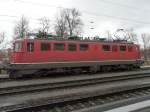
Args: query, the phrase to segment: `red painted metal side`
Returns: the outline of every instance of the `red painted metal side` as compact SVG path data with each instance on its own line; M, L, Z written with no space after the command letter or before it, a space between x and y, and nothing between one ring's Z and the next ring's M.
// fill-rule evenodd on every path
M22 42L22 47L21 52L13 52L11 61L14 63L30 63L47 62L51 62L76 61L96 61L115 60L136 60L141 58L139 51L139 46L134 44L129 44L113 43L109 43L91 42L71 41L56 41L38 40L31 40L33 41L34 41L34 52L27 52L27 42L28 42L32 41L27 39L26 39L20 42ZM103 51L102 49L102 45L104 44L111 45L115 45L119 46L120 45L124 45L129 46L127 45L133 46L133 51L131 52L128 51L128 48L125 52L121 52L118 48L118 51L117 52L109 51ZM41 41L44 42L44 41L50 43L51 45L51 50L47 51L41 51L40 49ZM65 50L63 51L54 51L53 48L54 43L65 43ZM68 43L76 43L77 45L77 51L68 51L67 48ZM89 44L89 50L87 51L80 51L79 48L79 44L83 44L81 43L88 44Z

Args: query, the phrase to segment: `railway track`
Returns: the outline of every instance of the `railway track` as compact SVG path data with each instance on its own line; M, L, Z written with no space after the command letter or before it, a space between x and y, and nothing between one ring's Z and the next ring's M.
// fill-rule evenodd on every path
M142 71L143 74L133 72L130 74L126 75L118 74L114 74L107 76L100 75L90 76L78 78L74 79L76 78L71 77L68 79L64 78L60 80L51 81L54 79L50 80L48 80L44 82L40 83L41 82L35 83L28 83L28 80L25 84L23 83L19 84L20 81L16 82L17 85L13 85L13 80L9 85L5 82L6 83L0 83L0 96L5 95L17 94L24 93L34 92L39 91L43 91L49 89L49 90L71 87L76 87L86 85L91 85L100 84L106 82L120 81L123 80L136 79L150 77L149 72L149 71L144 72ZM72 80L70 79L73 78ZM106 73L105 75L107 75Z
M72 85L67 87L65 86L61 88L47 89L43 90L30 91L26 92L21 92L13 94L12 93L5 95L4 94L0 96L0 111L17 111L22 109L26 109L28 108L41 106L46 105L50 105L62 102L76 100L82 99L90 97L94 97L108 94L135 89L146 87L150 87L150 77L141 77L139 78L133 78L125 80L119 80L117 81L115 80L111 82L110 81L108 82L99 83L95 82L95 84L81 84L76 86L72 86Z
M150 70L145 70L141 71L134 71L118 73L110 73L90 75L86 75L74 76L54 78L48 78L28 80L13 80L6 82L0 82L0 111L16 111L30 109L36 107L36 108L40 106L51 105L56 106L53 104L59 103L66 102L74 100L79 100L86 99L90 97L92 98L95 97L100 96L126 91L145 88L149 88L150 86Z
M53 105L47 105L41 106L34 108L36 107L25 109L20 110L23 111L28 112L32 110L32 112L100 112L109 110L114 108L123 106L127 104L130 104L142 101L149 99L150 95L150 87L145 87L147 88L141 88L130 90L120 92L116 93L99 96L86 98L84 99L76 100L62 103L58 103ZM17 112L21 111L19 110L15 111Z

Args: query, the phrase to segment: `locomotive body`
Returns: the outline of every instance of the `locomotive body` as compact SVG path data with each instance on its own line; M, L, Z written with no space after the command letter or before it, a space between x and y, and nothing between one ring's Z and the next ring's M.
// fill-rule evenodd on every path
M129 69L132 68L136 68L140 67L142 63L139 46L135 44L127 42L110 42L106 41L76 40L65 40L38 39L24 39L20 40L16 40L14 44L14 50L11 57L10 67L9 72L10 70L10 77L14 78L18 77L22 77L22 75L27 75L35 73L36 74L42 72L62 70L67 71L85 70L92 71L97 72L95 71L114 69L125 68Z

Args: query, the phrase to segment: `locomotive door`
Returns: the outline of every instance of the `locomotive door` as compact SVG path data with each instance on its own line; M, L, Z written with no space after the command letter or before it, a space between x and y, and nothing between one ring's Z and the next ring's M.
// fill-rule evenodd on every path
M16 60L18 62L19 60L19 63L22 59L23 53L23 43L21 42L16 42L15 41L14 46L13 50L14 48L14 53L12 55L12 60Z
M95 44L94 47L94 49L92 55L94 55L94 61L99 61L100 57L99 52L100 52L99 47L100 45L99 44Z
M27 42L27 49L26 47L27 51L25 58L26 57L25 59L28 59L25 61L32 62L33 62L33 59L34 55L33 57L34 53L34 42Z

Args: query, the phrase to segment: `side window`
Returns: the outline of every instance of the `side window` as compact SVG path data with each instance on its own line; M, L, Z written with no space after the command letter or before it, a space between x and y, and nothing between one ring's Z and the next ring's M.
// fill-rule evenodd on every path
M132 46L128 46L128 51L131 52L133 51L133 47Z
M113 45L112 47L112 51L115 52L118 50L118 46L117 45Z
M122 45L120 47L120 51L124 51L122 52L126 51L126 46Z
M22 45L19 41L18 43L15 43L14 46L14 52L20 52L22 47Z
M87 51L89 47L89 45L87 44L80 44L80 51Z
M50 43L41 43L41 51L49 51L50 49Z
M76 51L77 48L76 44L68 44L68 50L71 51Z
M33 42L29 42L28 44L27 42L27 51L29 52L33 52L34 50L34 43Z
M57 51L64 51L65 49L65 44L61 43L55 43L54 46L54 50Z
M104 51L110 51L110 45L102 45L103 52Z

